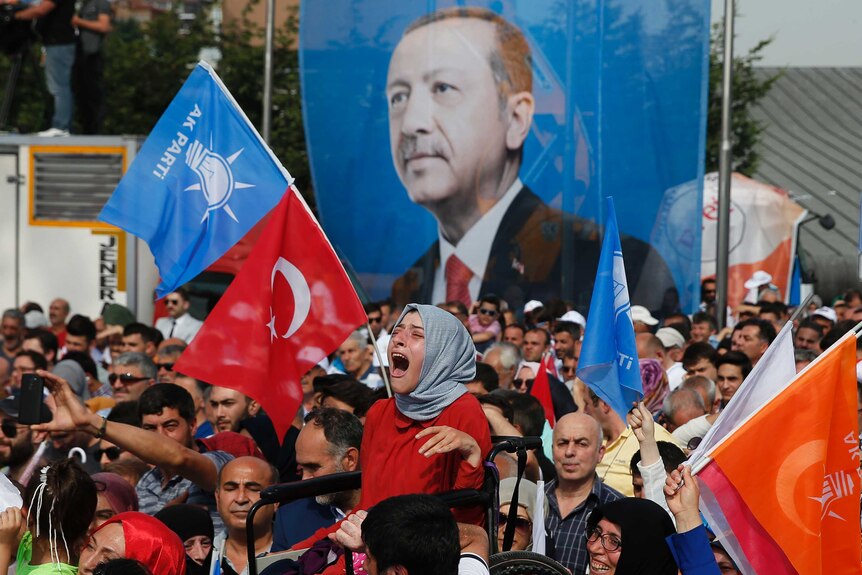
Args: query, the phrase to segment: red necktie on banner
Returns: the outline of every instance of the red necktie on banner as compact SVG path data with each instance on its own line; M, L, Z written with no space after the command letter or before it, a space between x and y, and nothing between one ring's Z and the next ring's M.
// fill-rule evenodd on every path
M291 424L302 399L300 379L309 369L338 347L357 326L366 322L367 317L353 287L331 245L296 190L292 186L271 213L271 218L242 268L175 366L179 372L212 384L238 390L261 404L271 419L281 440Z
M467 265L453 253L447 260L445 266L446 290L446 301L457 300L462 302L469 308L472 303L472 299L469 290L469 283L474 274Z

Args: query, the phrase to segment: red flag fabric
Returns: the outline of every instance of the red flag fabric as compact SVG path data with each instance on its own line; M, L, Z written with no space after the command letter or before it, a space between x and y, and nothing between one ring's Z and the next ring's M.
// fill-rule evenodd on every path
M291 424L302 399L300 377L343 342L351 332L366 321L366 315L353 287L331 245L296 189L292 185L273 211L268 223L239 273L208 317L200 331L175 365L175 370L208 383L237 390L256 400L270 417L281 440Z
M550 388L550 384L548 374L549 368L547 363L554 363L550 356L546 356L541 359L539 370L530 389L530 394L535 397L543 406L546 418L552 428L555 426L555 417Z

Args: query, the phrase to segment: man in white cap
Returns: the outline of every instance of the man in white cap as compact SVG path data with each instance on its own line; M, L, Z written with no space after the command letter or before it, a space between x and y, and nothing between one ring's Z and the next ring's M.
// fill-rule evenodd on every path
M837 313L831 307L823 306L814 311L809 318L823 328L824 334L830 330L837 321Z
M635 305L631 307L631 315L635 333L651 333L653 327L659 323L659 320L653 317L648 309L643 306Z
M656 332L656 336L661 342L664 349L664 356L661 360L668 377L669 387L672 390L680 386L686 375L686 372L681 362L682 357L685 345L685 340L683 336L679 331L672 327L662 327Z

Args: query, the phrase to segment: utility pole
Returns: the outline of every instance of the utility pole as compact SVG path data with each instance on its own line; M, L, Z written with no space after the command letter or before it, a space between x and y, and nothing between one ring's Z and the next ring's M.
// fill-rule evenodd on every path
M732 171L732 130L731 114L732 94L734 22L734 0L725 0L724 31L722 102L721 140L719 164L718 232L716 266L716 313L719 330L725 327L728 298L728 281L731 183Z

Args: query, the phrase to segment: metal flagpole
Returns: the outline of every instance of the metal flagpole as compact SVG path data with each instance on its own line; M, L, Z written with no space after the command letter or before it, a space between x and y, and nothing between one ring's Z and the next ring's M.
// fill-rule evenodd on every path
M267 0L266 5L265 43L264 66L263 106L262 115L262 138L268 143L270 142L271 128L272 92L273 60L274 28L275 12L275 0Z
M372 342L374 352L378 360L380 366L380 370L387 393L388 397L393 397L393 393L388 373L384 364L383 359L378 348L377 341L371 329L370 323L366 323L366 328L367 326L369 336Z
M716 268L716 285L717 291L716 312L719 331L725 327L728 289L730 203L732 164L731 117L733 62L733 44L734 0L725 0L723 81L722 96L721 145L719 163L719 193L718 230Z

